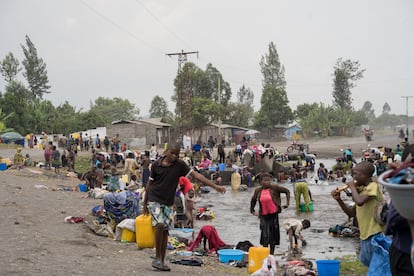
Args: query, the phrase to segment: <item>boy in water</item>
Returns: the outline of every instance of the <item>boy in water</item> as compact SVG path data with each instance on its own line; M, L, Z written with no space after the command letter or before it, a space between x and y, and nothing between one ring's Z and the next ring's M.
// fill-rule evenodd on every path
M302 242L302 246L306 246L307 244L306 240L304 238L301 234L301 229L306 229L310 227L310 221L306 219L305 219L301 221L298 219L293 218L289 218L284 221L283 226L287 233L289 237L289 241L290 247L288 248L292 249L296 248L299 238ZM293 240L294 238L294 242L293 244Z

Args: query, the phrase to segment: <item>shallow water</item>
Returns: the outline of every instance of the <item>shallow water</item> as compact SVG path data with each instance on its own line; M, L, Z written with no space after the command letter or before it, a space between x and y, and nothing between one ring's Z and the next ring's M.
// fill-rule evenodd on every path
M343 186L341 182L326 182L322 184L314 184L314 181L310 181L309 185L314 201L314 211L309 213L296 213L295 202L291 183L279 184L288 188L291 192L290 206L279 215L279 222L281 227L284 220L293 217L300 219L308 218L311 222L311 228L301 231L308 244L308 246L302 248L303 257L310 259L331 259L346 255L355 255L359 240L358 238L341 238L331 237L328 232L329 228L342 223L347 220L347 216L340 208L336 201L331 197L330 192L337 187ZM224 242L235 245L240 241L248 240L259 247L260 234L258 218L250 214L250 201L256 187L251 188L243 192L233 192L229 185L227 191L223 196L213 191L198 198L196 207L200 207L210 205L215 214L215 219L212 221L195 221L195 230L198 234L198 229L207 224L211 224L215 226L220 236ZM288 248L288 237L282 229L280 245L276 247L275 254L280 255L285 254ZM329 170L334 163L334 160L317 160L317 164L323 162ZM342 199L346 202L351 202L352 200L342 193ZM282 194L282 204L286 203L286 198ZM256 204L256 212L258 207Z

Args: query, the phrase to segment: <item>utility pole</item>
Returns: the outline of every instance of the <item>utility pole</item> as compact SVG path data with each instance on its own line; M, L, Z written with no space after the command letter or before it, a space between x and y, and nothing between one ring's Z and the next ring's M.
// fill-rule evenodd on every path
M218 134L220 138L218 142L222 143L221 142L222 139L223 141L221 130L221 115L219 110L218 123ZM218 102L220 106L221 104L221 89L220 76L218 76Z
M192 103L192 96L189 90L187 85L185 85L186 89L181 89L177 91L177 102L179 109L179 114L177 114L179 118L179 129L181 137L179 138L183 139L183 117L187 114L183 114L183 111L184 105L188 105L187 106L186 110L189 114L186 115L191 115ZM184 49L180 52L175 53L171 53L165 54L170 57L174 56L178 56L178 65L177 76L182 70L183 66L187 61L187 55L192 54L197 54L197 59L199 52L197 51L184 52ZM186 81L188 84L188 77L187 75Z
M183 50L180 52L175 53L171 53L165 54L170 57L174 56L178 56L178 69L177 74L181 72L183 64L185 64L187 61L187 55L192 54L197 54L197 59L198 57L199 51L184 52Z
M413 96L401 96L401 97L406 99L406 135L408 139L409 136L408 121L408 100L409 98L413 98Z

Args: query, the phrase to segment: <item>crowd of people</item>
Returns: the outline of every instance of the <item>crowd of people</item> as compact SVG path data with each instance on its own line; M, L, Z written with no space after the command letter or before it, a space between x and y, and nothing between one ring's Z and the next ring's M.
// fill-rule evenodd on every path
M399 214L390 201L387 221L385 225L377 221L373 215L377 204L383 197L380 186L375 182L375 177L384 171L389 160L398 162L404 154L399 145L393 152L385 151L378 157L376 152L370 157L358 163L353 156L351 149L346 149L333 168L329 171L322 162L314 173L315 160L309 160L293 162L291 167L284 168L276 172L256 171L254 166L264 158L274 158L278 152L269 145L250 146L244 139L229 151L225 151L225 141L218 143L209 140L207 144L197 143L190 149L183 150L177 145L166 145L161 154L154 143L144 152L131 151L122 143L118 134L110 140L106 136L102 141L98 136L93 142L85 135L80 135L61 138L57 146L43 137L44 167L49 170L53 168L58 175L61 167L66 167L68 171L75 171L75 161L78 151L91 151L91 169L80 175L91 190L96 188L108 190L103 197L104 207L110 219L115 225L126 218L135 218L141 213L152 215L152 223L156 230L156 256L151 265L156 269L166 271L170 270L165 260L168 231L176 227L185 227L194 228L194 217L196 188L199 184L209 186L221 193L225 193L226 189L218 179L209 178L205 173L222 163L232 171L239 171L249 187L256 186L251 199L250 212L259 218L260 244L265 247L269 247L270 254L274 254L275 246L280 244L280 235L279 214L290 205L290 190L274 182L292 181L296 208L298 212L302 196L305 202L305 211L310 212L309 203L313 200L307 181L309 172L320 181L339 180L346 184L344 189L335 189L330 193L350 220L346 225L358 230L351 235L360 237L360 262L368 267L368 273L386 273L380 275L414 275L411 263L411 234L408 221ZM310 221L288 218L282 225L289 239L289 250L297 249L299 239L304 247L308 244L300 231L310 227ZM14 163L18 169L32 162L30 156L23 156L19 147L14 158ZM351 197L354 205L349 207L341 198L342 191ZM376 253L379 246L384 249L382 255ZM408 149L410 144L404 144L402 148ZM194 249L196 245L192 244L189 248Z

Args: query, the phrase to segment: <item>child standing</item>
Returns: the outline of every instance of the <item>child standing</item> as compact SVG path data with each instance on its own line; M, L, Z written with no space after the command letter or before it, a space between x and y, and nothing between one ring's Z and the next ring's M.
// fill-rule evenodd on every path
M195 210L195 203L194 201L195 197L195 193L194 189L192 189L188 191L188 192L185 196L185 212L187 221L186 226L186 227L190 228L194 228L194 221L193 214L193 210Z
M306 241L302 235L301 236L301 231L302 229L306 229L310 227L310 221L306 219L305 219L301 221L298 219L293 218L289 218L284 221L283 226L287 233L289 238L290 249L296 248L299 238L302 242L302 246L306 246L307 245ZM294 244L293 242L294 239Z
M360 260L365 266L369 267L369 271L378 271L375 266L383 265L381 264L389 261L388 257L384 258L383 262L379 263L378 262L372 263L371 261L374 253L375 247L371 242L374 239L381 238L384 227L379 224L374 218L373 216L377 202L381 201L382 197L379 185L375 182L372 181L371 177L374 172L374 168L373 164L367 161L365 161L356 165L352 170L353 180L347 183L352 193L352 197L356 205L356 216L359 224L360 236Z
M54 145L52 149L53 149L52 154L52 165L54 168L56 174L58 174L60 170L61 163L60 158L60 153L56 146Z

